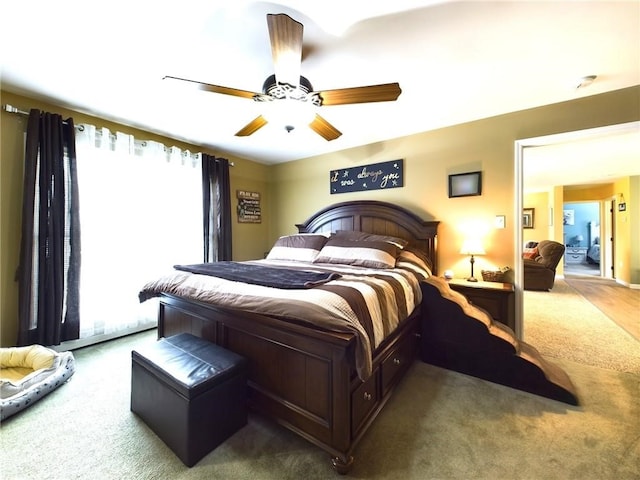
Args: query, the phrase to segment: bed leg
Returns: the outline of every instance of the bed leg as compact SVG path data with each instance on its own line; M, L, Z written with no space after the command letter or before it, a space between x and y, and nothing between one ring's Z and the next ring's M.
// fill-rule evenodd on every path
M345 475L349 473L353 464L354 460L353 456L348 456L346 461L339 457L332 457L331 462L332 466L337 473L341 475Z

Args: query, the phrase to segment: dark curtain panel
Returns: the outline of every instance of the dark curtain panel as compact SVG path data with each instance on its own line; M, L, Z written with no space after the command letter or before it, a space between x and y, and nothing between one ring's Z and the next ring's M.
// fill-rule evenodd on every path
M204 262L227 261L232 260L231 210L231 200L229 174L229 160L204 154L202 154L203 205L204 249Z
M80 239L74 123L72 119L63 120L60 115L41 112L33 108L29 116L26 141L20 262L18 271L19 291L19 330L17 342L19 346L32 344L57 345L62 341L79 338L79 299Z

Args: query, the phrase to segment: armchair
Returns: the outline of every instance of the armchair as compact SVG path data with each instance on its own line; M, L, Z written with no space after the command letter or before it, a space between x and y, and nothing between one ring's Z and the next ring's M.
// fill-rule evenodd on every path
M557 242L550 240L542 240L536 245L537 251L535 258L523 258L524 274L524 290L549 290L553 287L556 273L556 269L565 251L565 246Z

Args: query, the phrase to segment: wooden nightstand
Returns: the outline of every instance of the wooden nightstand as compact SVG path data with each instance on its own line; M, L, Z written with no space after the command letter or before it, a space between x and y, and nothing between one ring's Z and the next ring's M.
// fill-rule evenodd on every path
M448 281L451 288L463 294L473 304L485 310L491 315L493 319L502 323L508 326L515 331L515 290L514 285L510 283L488 282L484 281L470 282L464 279L452 279Z

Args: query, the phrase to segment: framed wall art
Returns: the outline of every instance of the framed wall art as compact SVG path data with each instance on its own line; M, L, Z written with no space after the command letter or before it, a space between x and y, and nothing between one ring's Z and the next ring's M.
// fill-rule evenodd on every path
M573 209L566 209L568 210L563 210L563 225L574 225L575 221L575 213Z
M467 173L448 175L449 198L481 195L482 189L482 172L478 171Z
M523 228L534 228L534 221L535 209L533 208L524 208L523 211Z

